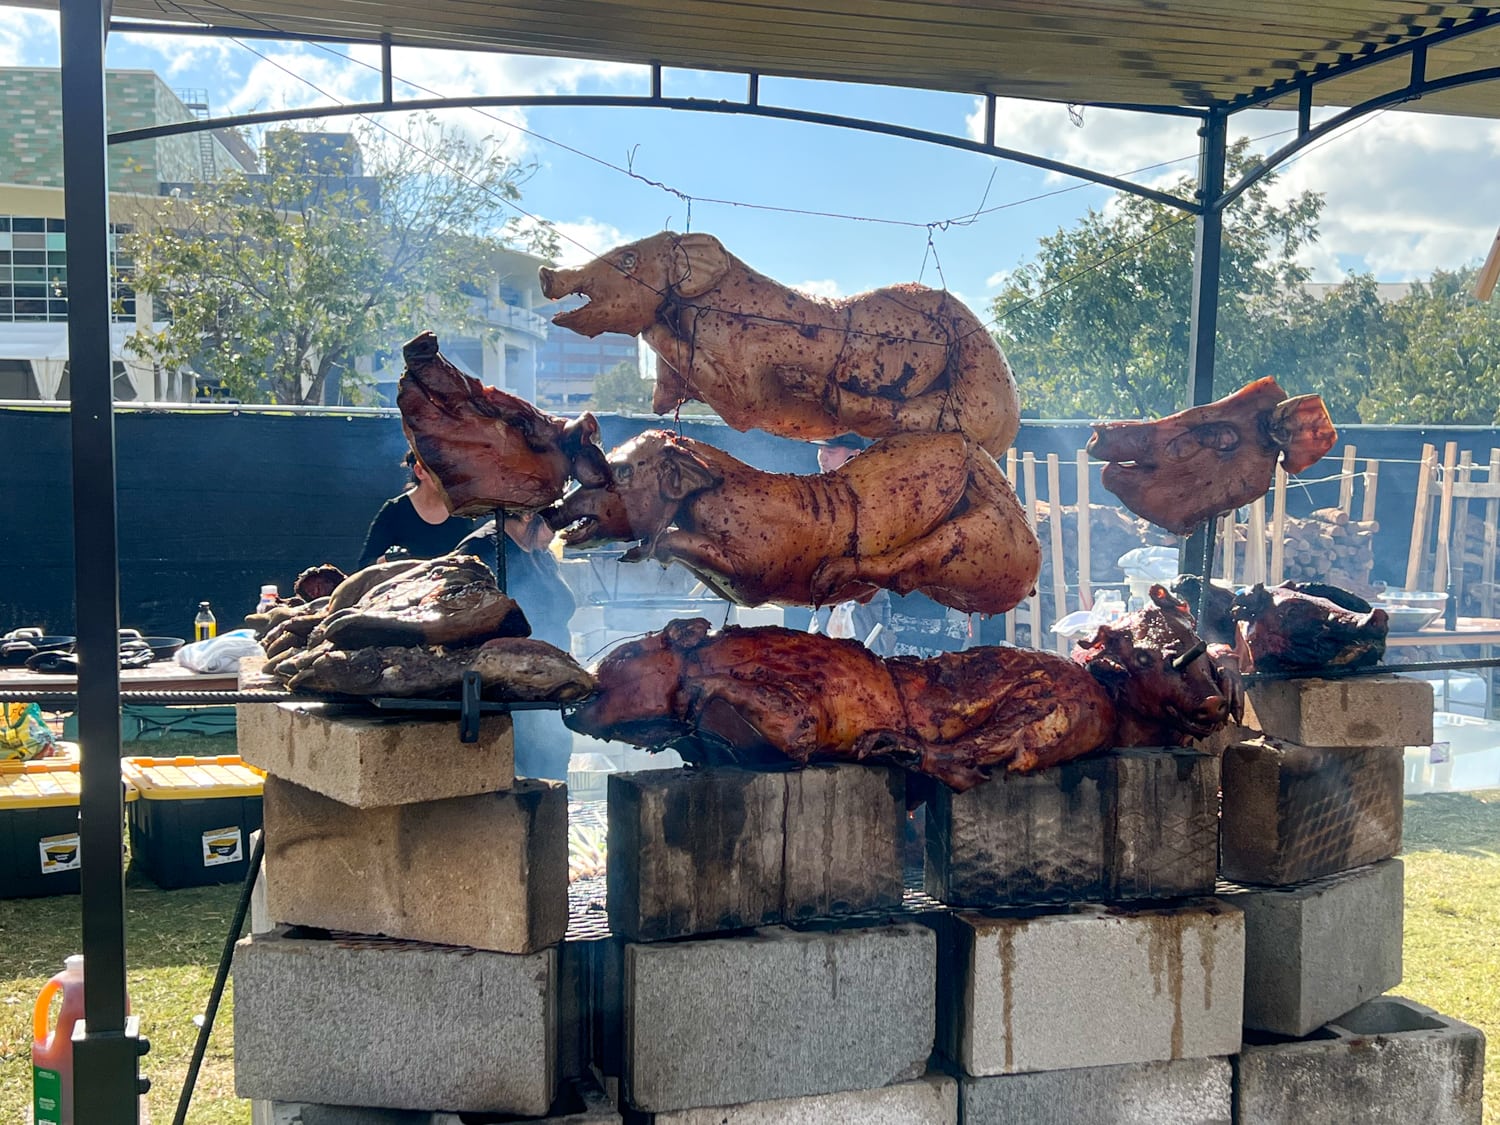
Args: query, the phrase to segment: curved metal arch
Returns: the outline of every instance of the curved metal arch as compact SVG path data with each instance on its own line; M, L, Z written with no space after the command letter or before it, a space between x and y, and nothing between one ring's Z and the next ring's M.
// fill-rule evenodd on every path
M1408 86L1376 97L1349 108L1317 125L1300 131L1298 136L1269 155L1232 185L1208 203L1208 210L1221 211L1247 190L1295 154L1353 121L1377 111L1433 94L1484 82L1500 80L1500 67L1489 67L1432 80L1418 79Z
M107 143L114 145L216 129L327 117L460 108L550 107L625 108L657 108L696 112L752 116L849 129L929 143L1032 166L1133 194L1186 213L1202 213L1200 202L1061 161L963 137L884 122L749 101L744 102L659 96L661 95L526 95L423 98L379 101L261 112L178 122L110 133Z

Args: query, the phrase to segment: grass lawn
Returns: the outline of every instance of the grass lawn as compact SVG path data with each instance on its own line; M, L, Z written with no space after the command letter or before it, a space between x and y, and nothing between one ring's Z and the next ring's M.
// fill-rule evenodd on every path
M1500 949L1493 937L1500 932L1500 790L1480 794L1420 796L1407 801L1405 982L1396 991L1480 1027L1488 1036L1485 1124L1500 1125ZM126 882L131 999L153 1048L142 1068L155 1084L150 1096L153 1123L170 1122L196 1033L192 1018L203 1007L239 889L232 886L163 892L133 877ZM0 901L0 1122L23 1122L30 1095L30 1012L40 986L79 945L79 905L77 897ZM195 1125L245 1125L249 1106L233 1097L230 997L226 996L188 1119Z

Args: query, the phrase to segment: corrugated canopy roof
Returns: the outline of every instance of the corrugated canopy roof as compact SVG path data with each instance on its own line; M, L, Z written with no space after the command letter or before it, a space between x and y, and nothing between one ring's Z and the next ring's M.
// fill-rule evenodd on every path
M164 19L364 39L389 34L398 45L455 46L813 79L839 80L1085 103L1127 103L1178 107L1230 102L1301 75L1318 73L1421 39L1431 39L1426 72L1430 79L1500 64L1500 8L1409 0L795 0L424 0L115 0L116 18ZM1351 105L1406 84L1410 55L1366 65L1317 89L1315 104ZM1491 117L1500 116L1500 87L1482 83L1437 95L1410 108ZM1471 25L1486 28L1462 37L1453 33Z

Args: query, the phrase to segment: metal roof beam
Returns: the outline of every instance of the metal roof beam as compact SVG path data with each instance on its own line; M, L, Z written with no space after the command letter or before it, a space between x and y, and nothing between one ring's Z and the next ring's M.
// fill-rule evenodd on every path
M1311 144L1368 114L1426 96L1485 82L1500 81L1500 67L1490 67L1409 85L1365 101L1299 133L1295 138L1269 155L1215 199L1207 200L1206 205L1213 210L1221 210L1281 164Z
M1422 34L1407 41L1359 55L1351 55L1336 63L1322 64L1310 71L1303 71L1227 101L1222 107L1231 113L1256 107L1296 92L1303 87L1311 88L1346 76L1371 66L1387 63L1410 54L1421 54L1425 63L1425 54L1430 47L1453 41L1475 33L1500 26L1500 9L1491 9L1468 20Z
M121 144L201 131L337 116L361 116L394 111L421 111L460 108L531 107L594 107L657 108L710 113L747 115L851 129L929 143L1014 162L1080 179L1148 199L1177 210L1197 214L1202 211L1202 202L1141 185L1118 177L1053 159L953 135L883 122L752 102L630 95L512 95L453 98L442 97L344 104L262 112L172 123L116 132L109 135L109 145Z

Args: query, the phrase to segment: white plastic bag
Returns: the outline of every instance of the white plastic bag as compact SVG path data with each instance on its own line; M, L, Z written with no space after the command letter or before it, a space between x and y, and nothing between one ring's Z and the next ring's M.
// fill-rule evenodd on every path
M210 639L186 645L177 652L175 658L177 663L195 672L206 673L226 673L238 671L241 660L247 657L257 657L263 660L266 654L255 638L254 630L241 629L232 631Z

